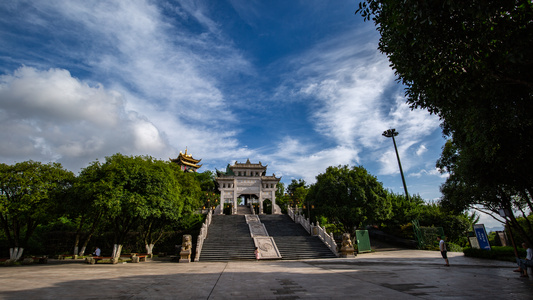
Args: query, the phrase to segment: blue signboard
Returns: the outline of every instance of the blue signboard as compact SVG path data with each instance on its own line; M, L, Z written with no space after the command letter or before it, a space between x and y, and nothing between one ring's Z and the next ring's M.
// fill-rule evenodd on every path
M485 228L483 224L474 224L473 227L475 233L479 244L480 249L489 250L491 250L487 235Z

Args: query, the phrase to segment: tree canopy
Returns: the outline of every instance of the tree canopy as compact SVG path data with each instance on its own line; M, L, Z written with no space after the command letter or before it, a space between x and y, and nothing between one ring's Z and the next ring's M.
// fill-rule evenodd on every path
M306 200L315 205L315 214L325 216L329 222L341 227L344 232L349 232L353 237L356 229L364 225L368 225L378 221L388 219L391 214L391 203L386 191L380 182L362 167L352 167L346 166L328 167L325 173L320 174L316 177L317 181L310 188Z
M407 102L414 108L423 108L439 116L442 121L443 132L451 138L456 155L453 161L446 161L454 165L448 186L452 183L474 188L481 193L499 192L492 196L501 202L491 202L491 209L497 206L512 207L511 199L502 198L502 194L518 195L531 209L531 200L533 193L533 174L529 171L533 165L533 135L529 134L533 129L533 3L528 0L418 1L368 0L360 3L357 11L367 20L373 20L381 36L378 49L387 55L398 78L406 87ZM444 187L444 194L452 190Z
M57 163L43 164L39 162L30 161L26 161L12 165L0 164L0 217L1 225L7 237L10 247L15 250L11 254L12 259L19 259L30 237L38 226L52 219L56 210L57 199L61 192L70 187L74 179L74 174L64 169Z

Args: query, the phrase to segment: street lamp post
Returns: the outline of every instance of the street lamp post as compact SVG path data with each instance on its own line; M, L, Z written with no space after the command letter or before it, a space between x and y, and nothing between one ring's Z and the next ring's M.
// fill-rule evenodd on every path
M395 139L394 137L398 135L398 132L394 129L387 129L389 130L384 131L382 135L388 138L392 137L393 142L397 158L401 175L402 180L405 192L406 198L409 202L409 195L407 189L401 164L400 159L397 148L396 144Z

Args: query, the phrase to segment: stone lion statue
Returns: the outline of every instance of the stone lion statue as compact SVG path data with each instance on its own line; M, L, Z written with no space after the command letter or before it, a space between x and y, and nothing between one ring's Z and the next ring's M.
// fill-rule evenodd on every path
M192 236L190 235L184 235L183 238L182 244L181 251L190 251L192 247Z
M348 233L343 233L342 240L342 247L345 248L353 248L353 246L352 242L350 238L350 234Z

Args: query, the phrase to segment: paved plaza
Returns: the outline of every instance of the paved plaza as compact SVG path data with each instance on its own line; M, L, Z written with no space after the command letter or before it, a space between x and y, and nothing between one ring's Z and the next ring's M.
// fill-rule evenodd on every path
M334 259L295 261L249 261L177 263L166 260L155 260L143 263L107 264L88 265L80 261L64 261L50 260L49 264L7 267L0 267L0 299L222 299L442 299L533 299L533 276L524 279L512 271L517 266L513 263L467 258L460 253L449 253L451 267L445 267L439 252L416 250L399 250L360 254L354 259Z

